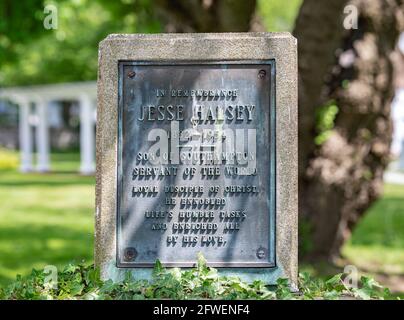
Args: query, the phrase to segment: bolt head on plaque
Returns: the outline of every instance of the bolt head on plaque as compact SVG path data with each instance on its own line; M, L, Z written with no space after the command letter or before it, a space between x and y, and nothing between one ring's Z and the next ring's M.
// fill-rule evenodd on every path
M258 74L258 76L260 79L264 79L266 75L266 71L264 70L260 70Z
M123 256L123 259L128 262L134 261L136 258L138 254L137 250L136 249L132 247L127 247L129 248L125 248Z
M258 259L264 259L267 255L267 249L263 247L262 247L258 248L258 249L256 253Z
M135 71L129 71L127 75L129 76L127 77L131 79L135 77L136 73Z

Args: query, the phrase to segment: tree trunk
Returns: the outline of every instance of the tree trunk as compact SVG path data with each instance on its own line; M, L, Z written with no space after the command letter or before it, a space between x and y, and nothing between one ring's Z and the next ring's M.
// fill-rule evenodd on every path
M256 5L256 0L161 0L156 0L157 11L165 25L165 32L241 32L250 30L254 21L254 17Z
M339 255L341 247L364 212L381 193L383 172L388 162L391 136L390 104L393 93L391 53L394 49L396 40L402 27L402 1L394 0L353 0L349 2L343 0L327 1L305 0L301 8L294 32L299 42L299 73L300 79L299 90L299 162L299 210L301 225L309 225L309 233L301 235L301 243L307 243L307 237L310 237L310 247L302 248L308 258L331 260ZM345 30L343 26L343 9L346 4L355 5L359 13L358 29ZM321 117L327 117L333 127L323 130ZM324 134L320 140L319 134Z
M399 14L402 0L332 0L326 1L304 0L297 19L294 34L298 38L299 66L299 196L300 226L309 226L309 234L301 233L300 242L304 247L310 237L309 257L330 259L338 255L343 242L349 235L359 218L380 193L382 185L382 174L388 160L391 129L389 114L392 91L392 68L389 56L394 47L402 18ZM255 12L257 0L156 0L157 10L168 32L200 32L263 31ZM345 30L343 26L344 9L347 4L353 4L360 10L359 29ZM327 111L331 110L331 128L322 126L319 119L324 118L330 123L330 115Z

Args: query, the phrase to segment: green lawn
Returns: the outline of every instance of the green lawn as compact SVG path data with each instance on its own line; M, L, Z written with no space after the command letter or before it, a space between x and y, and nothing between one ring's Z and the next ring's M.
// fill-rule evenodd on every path
M373 277L381 283L389 288L398 295L404 298L404 185L392 185L387 184L384 188L384 193L383 197L373 204L354 230L351 238L344 246L342 251L343 259L335 266L331 266L327 264L320 264L315 266L306 264L301 266L304 271L308 271L319 276L326 277L334 273L341 272L346 265L353 265L359 270L359 276L365 274Z
M91 262L93 258L93 245L94 223L93 215L94 199L94 177L85 177L68 171L77 169L77 155L71 155L66 157L55 155L51 158L55 160L53 168L60 172L49 174L21 174L11 170L0 171L0 284L5 284L15 279L16 274L26 274L33 268L42 268L46 265L53 265L60 266L70 261L79 261L83 260ZM66 160L58 161L58 156Z
M10 283L17 274L27 274L33 268L42 268L46 265L61 266L70 261L93 261L94 209L94 177L84 177L74 172L78 167L78 154L52 154L53 168L57 173L43 174L21 174L13 170L0 170L0 284ZM402 281L404 286L404 186L386 185L384 197L373 205L356 229L351 240L345 245L343 252L348 262L371 274L380 275L392 275L396 281Z
M80 162L80 155L79 153L71 152L60 152L58 153L52 153L51 156L51 168L52 172L69 172L74 173L78 171L79 170Z
M402 282L401 288L404 292L404 185L386 185L384 196L371 207L367 214L359 224L353 234L352 238L344 247L343 253L353 264L370 273L394 276L399 276Z

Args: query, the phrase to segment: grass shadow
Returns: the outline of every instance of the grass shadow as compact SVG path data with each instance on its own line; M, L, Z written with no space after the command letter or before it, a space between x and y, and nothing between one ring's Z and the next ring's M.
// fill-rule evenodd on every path
M70 227L50 225L41 226L41 225L24 224L14 227L0 227L0 243L4 243L8 242L8 246L0 245L0 283L6 283L12 281L15 277L15 270L29 270L34 267L39 268L48 265L52 265L61 266L71 261L79 262L83 260L87 262L93 261L93 233L84 230L80 230Z

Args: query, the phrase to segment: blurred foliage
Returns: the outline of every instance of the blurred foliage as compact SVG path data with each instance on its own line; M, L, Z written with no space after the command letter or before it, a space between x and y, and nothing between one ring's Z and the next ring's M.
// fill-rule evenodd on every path
M331 100L325 105L317 109L316 114L316 129L318 134L315 138L315 144L319 145L323 144L328 138L332 132L334 126L334 122L339 110L338 106L336 105L335 101Z
M119 1L93 0L73 0L69 1L6 1L2 6L8 5L10 14L2 21L0 32L0 85L4 86L91 80L96 80L98 43L109 34L113 33L156 32L160 30L159 24L150 12L151 1L123 0ZM55 4L58 10L58 28L54 30L46 30L43 26L43 20L46 15L43 11L44 6L48 4ZM21 26L16 25L16 21L21 22ZM24 21L28 21L25 25Z
M22 43L26 43L34 35L39 33L43 30L42 19L40 10L43 9L42 0L21 1L5 0L0 1L0 61L17 61L19 57L14 53Z
M258 0L257 5L258 12L267 31L274 32L287 31L291 32L293 28L295 19L298 13L302 0L289 0L285 1L279 0L272 1L274 0Z
M156 17L155 3L151 0L60 0L56 1L42 0L3 0L0 6L1 11L0 30L0 86L29 85L36 84L96 80L97 66L98 43L110 33L153 33L162 31L161 24ZM301 0L292 0L288 1L276 0L272 1L260 0L257 4L258 13L268 31L291 31ZM58 10L58 28L54 30L46 30L42 24L45 17L44 6L52 3Z
M16 169L18 167L19 161L18 156L15 152L8 150L4 148L0 148L0 170Z

